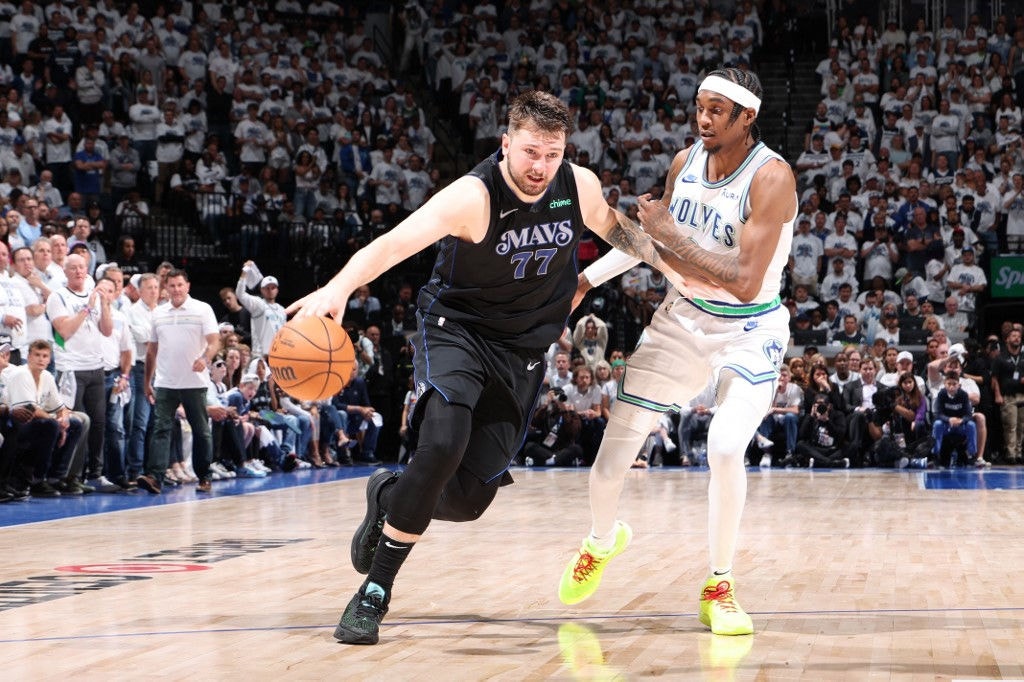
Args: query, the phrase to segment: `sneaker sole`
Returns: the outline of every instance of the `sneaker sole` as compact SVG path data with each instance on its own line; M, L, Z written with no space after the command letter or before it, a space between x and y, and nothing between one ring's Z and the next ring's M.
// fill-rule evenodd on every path
M720 628L717 630L712 626L711 619L703 614L699 614L699 620L702 624L711 629L713 634L723 636L735 636L750 635L754 633L752 622L748 625L744 625L731 629Z
M370 634L359 632L354 632L345 628L339 623L332 635L340 642L348 644L367 645L373 645L378 643L379 639L379 635L375 634Z
M397 478L397 474L387 469L382 468L374 472L367 480L366 491L367 511L363 520L354 533L351 545L351 562L357 572L364 575L368 573L373 558L366 556L368 552L363 549L366 537L377 521L380 507L379 502L379 493L386 481L393 477ZM350 642L353 643L376 643L375 642Z

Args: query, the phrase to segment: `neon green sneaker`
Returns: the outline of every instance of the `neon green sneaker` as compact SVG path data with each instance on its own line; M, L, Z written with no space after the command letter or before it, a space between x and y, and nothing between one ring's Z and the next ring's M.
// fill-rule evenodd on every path
M603 551L592 546L588 537L583 542L578 554L567 566L561 578L558 592L560 600L567 605L577 604L590 597L598 588L605 567L611 559L624 551L631 541L632 535L631 528L623 522L617 520L615 530L615 542L612 549Z
M713 633L719 635L747 635L753 633L752 621L735 600L734 593L735 582L731 573L724 575L710 575L702 588L699 600L699 619L701 623L711 628Z

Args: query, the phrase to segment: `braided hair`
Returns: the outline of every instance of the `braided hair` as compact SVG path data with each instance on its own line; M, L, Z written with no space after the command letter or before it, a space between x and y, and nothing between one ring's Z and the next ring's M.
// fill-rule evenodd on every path
M751 92L758 98L763 100L763 88L757 76L752 72L733 67L727 67L712 71L706 76L717 76L737 84ZM746 107L738 103L735 103L729 118L730 123L735 122ZM761 137L761 132L755 120L751 127L750 134L755 141L759 141Z

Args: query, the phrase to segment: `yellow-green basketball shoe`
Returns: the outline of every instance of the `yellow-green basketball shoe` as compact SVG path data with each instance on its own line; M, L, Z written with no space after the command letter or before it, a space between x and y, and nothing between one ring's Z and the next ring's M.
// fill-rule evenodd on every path
M713 633L719 635L747 635L753 633L752 621L735 600L734 591L735 584L731 573L724 575L710 575L701 590L699 601L699 619L701 623L711 628Z
M558 592L560 600L567 605L577 604L588 598L597 590L607 563L613 558L624 551L631 541L632 535L631 528L623 522L616 521L614 546L609 550L602 550L591 545L589 537L584 540L576 556L570 561L562 575Z

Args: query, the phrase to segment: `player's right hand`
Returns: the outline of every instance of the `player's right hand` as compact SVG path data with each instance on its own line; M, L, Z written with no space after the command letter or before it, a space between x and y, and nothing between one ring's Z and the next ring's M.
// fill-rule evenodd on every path
M297 300L286 308L286 314L294 314L295 318L314 316L319 317L332 317L340 324L348 297L328 284Z

